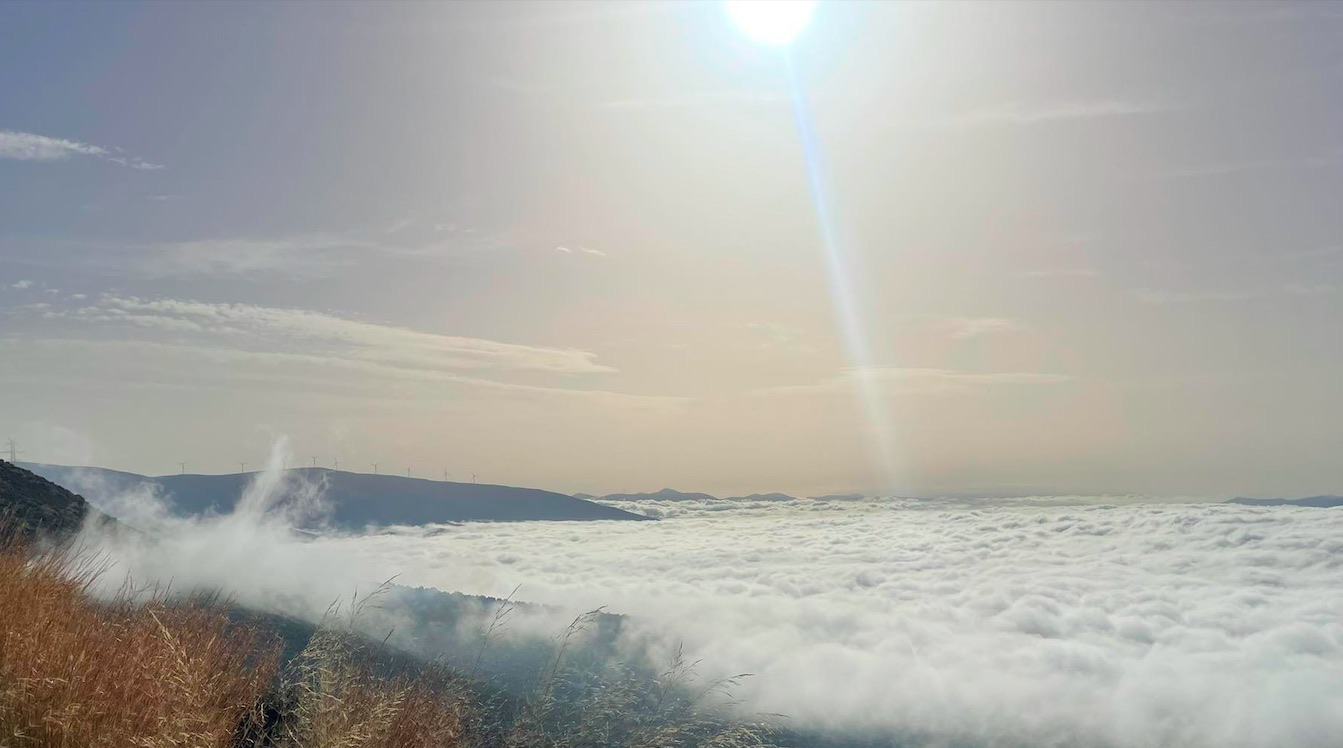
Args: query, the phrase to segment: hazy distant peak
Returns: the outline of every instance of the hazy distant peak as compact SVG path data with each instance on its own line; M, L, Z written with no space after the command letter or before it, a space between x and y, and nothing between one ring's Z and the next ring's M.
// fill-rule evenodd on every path
M743 496L730 497L726 500L733 501L792 501L797 498L780 492L772 492L770 493L754 493Z
M1254 498L1238 497L1229 500L1225 503L1255 506L1294 506L1318 508L1327 508L1343 506L1343 496L1329 495L1321 495L1296 499L1274 498Z
M706 493L690 492L683 492L668 488L664 488L658 491L649 493L625 493L611 494L601 497L603 500L620 501L657 500L664 501L710 501L719 500L714 496Z

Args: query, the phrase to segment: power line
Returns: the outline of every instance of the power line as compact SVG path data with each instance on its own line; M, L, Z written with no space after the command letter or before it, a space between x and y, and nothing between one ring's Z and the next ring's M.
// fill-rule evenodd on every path
M14 439L10 439L6 442L9 454L9 461L11 464L17 462L17 457L24 453L17 449L17 443Z
M318 460L317 456L312 456L311 458L312 462L312 466L315 467L317 466L317 460Z

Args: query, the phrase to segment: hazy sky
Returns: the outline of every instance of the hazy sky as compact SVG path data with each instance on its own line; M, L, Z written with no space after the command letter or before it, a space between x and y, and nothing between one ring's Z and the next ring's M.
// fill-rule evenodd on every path
M675 487L691 490L1126 491L1172 494L1296 494L1343 491L1343 44L1343 6L1322 4L821 4L811 26L788 52L747 42L717 4L26 4L0 3L0 438L18 438L27 459L92 463L145 472L224 472L261 462L273 437L286 434L303 462L400 472L594 492ZM790 94L786 55L806 92L836 251L850 283L832 282ZM836 289L843 287L865 355L855 360L836 323ZM892 473L875 467L873 427L885 427Z

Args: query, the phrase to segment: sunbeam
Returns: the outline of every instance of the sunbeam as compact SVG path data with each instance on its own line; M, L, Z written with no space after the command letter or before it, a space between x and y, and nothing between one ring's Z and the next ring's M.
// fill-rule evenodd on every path
M829 293L836 323L856 388L857 405L870 430L869 443L876 468L881 472L882 490L892 491L900 484L890 404L878 381L878 369L873 357L846 254L836 237L824 177L824 156L816 137L809 104L791 56L785 51L783 56L786 64L794 116L802 151L810 197L817 220L827 272Z

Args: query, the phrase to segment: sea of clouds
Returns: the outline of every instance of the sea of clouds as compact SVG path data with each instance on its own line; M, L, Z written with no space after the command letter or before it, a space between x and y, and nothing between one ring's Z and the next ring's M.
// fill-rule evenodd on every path
M665 663L680 644L706 677L753 673L737 691L743 710L783 714L791 727L894 736L901 745L953 745L1270 747L1343 745L1343 511L1198 503L1100 503L1096 500L629 502L621 507L661 516L662 522L484 523L296 540L258 498L244 504L250 516L179 522L163 543L104 545L109 560L142 581L172 579L176 585L225 587L245 603L310 616L339 597L397 574L397 583L503 597L520 584L517 598L567 610L545 625L560 629L570 612L600 607L632 616L621 646L630 658ZM280 480L266 491L296 490Z

